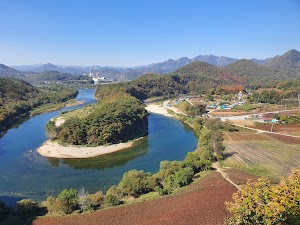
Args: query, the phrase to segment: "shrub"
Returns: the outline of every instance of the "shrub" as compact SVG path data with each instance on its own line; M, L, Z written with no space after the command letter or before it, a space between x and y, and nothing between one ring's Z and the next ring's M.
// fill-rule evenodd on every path
M189 167L187 167L182 169L181 169L175 173L169 176L167 180L168 184L171 188L179 188L187 185L191 183L194 173L193 169Z
M56 198L52 196L51 196L47 197L47 198L45 203L49 212L59 212L59 210L56 206Z
M119 205L123 203L119 197L118 199L118 196L110 194L108 194L105 196L104 203L105 205L110 206L114 206Z
M106 194L107 195L109 194L114 195L120 198L124 197L123 196L123 193L121 189L119 189L121 188L115 185L114 185L110 187Z
M64 189L58 196L56 200L56 203L57 205L63 213L67 213L67 214L71 213L77 208L78 198L78 193L76 189L69 188L71 189Z
M121 200L123 196L123 192L122 192L121 188L115 185L114 185L110 187L105 196L104 200L104 204L107 206L112 206L119 205L123 203L123 201Z
M136 197L142 194L148 193L149 192L153 190L156 185L156 181L155 180L150 173L144 173L144 171L131 170L131 171L126 172L123 177L123 178L119 184L119 186L122 190L124 194L129 195L135 196Z
M280 183L277 185L272 186L270 182L266 179L260 179L256 182L252 183L248 182L242 189L233 195L233 202L226 203L227 208L233 216L227 220L227 224L232 224L236 225L241 224L245 225L249 224L262 224L295 225L300 224L300 206L299 208L300 200L300 168L297 168L288 178L282 179Z
M160 163L160 169L158 173L157 172L156 177L162 181L164 183L169 175L173 174L185 166L184 165L182 162L178 161L172 161L170 162L165 160Z
M35 215L39 210L39 208L38 203L37 203L30 199L23 199L17 202L15 210L16 210L16 214L21 216L24 217L29 217Z
M96 210L97 209L103 204L104 198L105 197L102 191L99 191L93 194L88 195L88 199L91 205L90 205L92 209Z
M204 169L206 165L204 164L203 160L201 160L199 152L188 152L183 162L183 163L185 167L189 167L193 169L194 173L196 173Z

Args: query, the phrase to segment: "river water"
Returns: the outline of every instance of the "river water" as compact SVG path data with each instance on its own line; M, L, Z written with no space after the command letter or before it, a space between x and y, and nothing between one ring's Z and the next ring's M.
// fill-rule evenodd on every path
M96 90L82 89L77 96L77 100L85 100L84 104L79 106L69 107L57 111L36 116L29 119L17 127L9 130L0 140L0 199L10 202L23 198L30 198L36 200L44 200L47 196L56 195L65 188L79 188L83 187L90 193L95 192L99 190L106 191L111 185L118 184L125 172L134 169L155 173L159 170L160 161L165 160L183 160L188 151L193 151L197 145L197 139L192 129L185 125L175 119L152 113L149 117L149 135L139 141L131 148L111 154L88 159L58 159L43 157L36 152L36 149L44 143L47 139L45 130L45 126L50 119L58 115L62 111L70 110L84 106L95 102L94 95Z

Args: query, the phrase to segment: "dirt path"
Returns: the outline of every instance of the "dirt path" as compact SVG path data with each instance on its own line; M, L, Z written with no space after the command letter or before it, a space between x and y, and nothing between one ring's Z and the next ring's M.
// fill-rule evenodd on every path
M212 165L212 168L216 169L216 171L220 173L225 180L226 180L234 186L239 190L241 190L240 186L235 183L230 179L228 175L220 166L218 162L214 162Z
M238 125L233 123L234 126L235 124L235 126L247 129L253 130L258 132L259 133L263 133L274 134L288 137L299 138L300 140L300 136L298 136L286 134L275 132L267 131L259 129L248 127Z

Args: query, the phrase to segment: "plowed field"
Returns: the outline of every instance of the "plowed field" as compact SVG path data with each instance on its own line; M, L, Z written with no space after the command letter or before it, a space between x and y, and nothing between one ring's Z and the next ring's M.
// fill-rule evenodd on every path
M248 172L253 173L259 176L269 176L270 178L279 179L283 176L288 176L292 168L300 167L300 138L290 137L275 134L257 133L257 134L237 132L229 133L231 132L224 132L224 144L226 148L226 152L228 155L224 161L223 166L238 169L246 169Z
M224 201L230 201L233 193L236 192L236 188L222 178L220 174L215 172L200 180L195 182L184 190L175 195L162 198L151 201L120 207L104 210L89 214L60 217L42 217L37 219L32 223L35 225L65 225L70 224L75 225L92 225L96 224L105 225L154 225L158 224L165 225L187 225L191 224L204 225L223 225L225 220L229 215L225 208Z
M284 133L284 134L288 134L296 136L300 136L300 124L296 124L282 125L273 125L273 129L271 124L262 124L264 125L254 126L248 126L257 129L268 131L271 131L271 127L273 132Z

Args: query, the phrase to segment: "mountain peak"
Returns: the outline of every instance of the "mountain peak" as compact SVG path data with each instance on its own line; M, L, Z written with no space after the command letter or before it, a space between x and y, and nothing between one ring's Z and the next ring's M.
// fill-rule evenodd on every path
M268 63L265 65L268 67L280 70L289 71L299 73L300 71L300 52L294 49L292 49L290 50L282 55L283 56L278 56L276 57Z
M297 60L298 62L300 59L300 52L294 49L292 49L290 50L284 54L283 53L282 57L286 57Z

